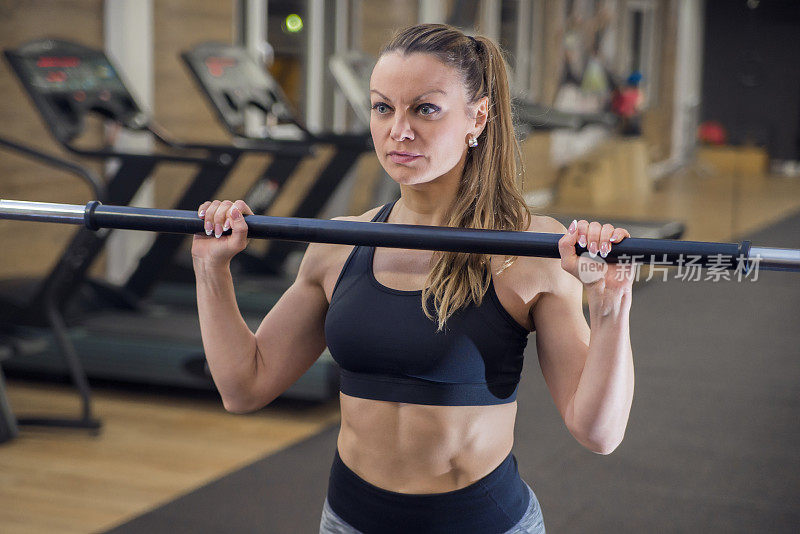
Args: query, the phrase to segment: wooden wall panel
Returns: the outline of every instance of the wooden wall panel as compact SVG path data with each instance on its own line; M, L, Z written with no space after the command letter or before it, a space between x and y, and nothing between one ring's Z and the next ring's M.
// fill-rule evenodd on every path
M179 56L181 52L201 42L210 41L232 43L233 2L221 2L217 0L171 0L167 2L154 2L154 22L155 116L159 123L178 138L226 142L229 137L216 118Z
M49 36L75 40L90 46L102 46L102 0L62 0L58 2L42 0L0 2L0 48L14 47L33 39ZM0 246L3 251L0 263L0 277L43 274L51 267L75 229L61 225L27 223L14 221L0 221ZM83 203L93 198L90 190L70 174L54 170L0 149L0 198L76 203ZM0 135L21 141L45 151L64 154L39 118L38 114L6 62L1 61L0 69ZM98 124L89 124L88 141L97 142L101 135ZM88 163L96 171L100 170L98 164Z
M362 50L376 57L380 50L397 30L416 23L418 19L418 0L390 0L388 1L367 1L359 3L363 8L361 33L362 39L361 46Z
M550 0L544 3L544 16L545 22L543 26L544 32L543 74L540 103L547 105L553 105L563 76L564 62L564 29L566 21L565 15L566 11L565 0Z
M534 131L520 143L520 149L523 174L519 185L524 193L530 193L534 191L548 189L555 186L557 175L557 169L552 165L550 156L551 148L549 132L540 132Z
M230 137L219 123L179 56L181 52L201 42L212 41L232 43L234 2L214 0L171 0L154 2L154 53L155 87L154 112L156 121L177 139L206 142L227 143ZM192 169L180 166L166 166L157 170L155 177L155 206L165 208L170 207L190 178Z
M647 111L643 118L643 136L647 142L650 160L654 162L661 161L668 158L671 152L673 116L674 108L675 74L677 55L677 37L678 13L676 0L663 0L657 3L656 24L660 24L659 33L659 50L656 59L659 69L656 105Z

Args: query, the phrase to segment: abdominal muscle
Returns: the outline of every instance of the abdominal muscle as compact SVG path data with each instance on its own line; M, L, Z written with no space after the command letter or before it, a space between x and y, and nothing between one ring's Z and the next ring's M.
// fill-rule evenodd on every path
M495 469L510 453L513 443L513 435L517 406L516 402L486 406L435 406L371 400L340 394L342 422L337 444L340 457L346 466L370 484L389 491L414 494L443 493L463 488L484 477Z

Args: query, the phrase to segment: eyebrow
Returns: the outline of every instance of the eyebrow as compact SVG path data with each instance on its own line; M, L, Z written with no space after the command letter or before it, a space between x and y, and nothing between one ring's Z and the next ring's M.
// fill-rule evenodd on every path
M440 93L444 95L448 94L444 90L438 89L432 89L421 94L415 97L412 101L417 101L423 98L423 97L432 93ZM387 101L391 101L391 99L375 89L371 89L369 93L375 93Z

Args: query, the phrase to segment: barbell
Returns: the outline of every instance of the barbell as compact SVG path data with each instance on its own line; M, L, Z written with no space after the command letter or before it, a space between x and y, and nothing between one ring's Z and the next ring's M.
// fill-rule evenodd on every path
M401 224L250 215L244 217L248 225L248 237L266 239L459 252L511 256L528 256L559 258L558 242L562 234L459 228ZM777 271L800 271L800 250L794 249L752 246L750 242L726 243L640 238L627 238L615 245L605 260L610 263L624 262L641 263L655 262L660 266L695 266L720 269L742 269L747 273L753 268ZM35 202L0 199L0 219L20 220L82 225L92 230L107 228L187 234L205 233L203 220L193 211L104 205L95 200L83 205ZM576 245L577 254L585 252Z

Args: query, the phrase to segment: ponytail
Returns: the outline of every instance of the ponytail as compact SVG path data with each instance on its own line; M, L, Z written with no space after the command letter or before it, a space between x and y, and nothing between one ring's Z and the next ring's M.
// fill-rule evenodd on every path
M438 24L423 24L401 30L384 48L381 55L391 52L432 54L445 64L456 68L461 73L470 103L475 103L483 97L488 97L488 114L486 126L478 138L478 147L468 149L464 170L455 199L444 218L449 227L522 231L528 228L531 217L518 184L517 162L520 156L519 147L514 134L509 84L505 62L498 46L490 39L482 36L471 37L450 26ZM433 258L433 264L422 294L422 308L427 316L438 323L438 330L442 331L448 318L471 302L480 305L491 280L491 255L450 252L435 252ZM505 257L501 272L515 261L516 257ZM431 298L433 306L433 313L427 304Z

